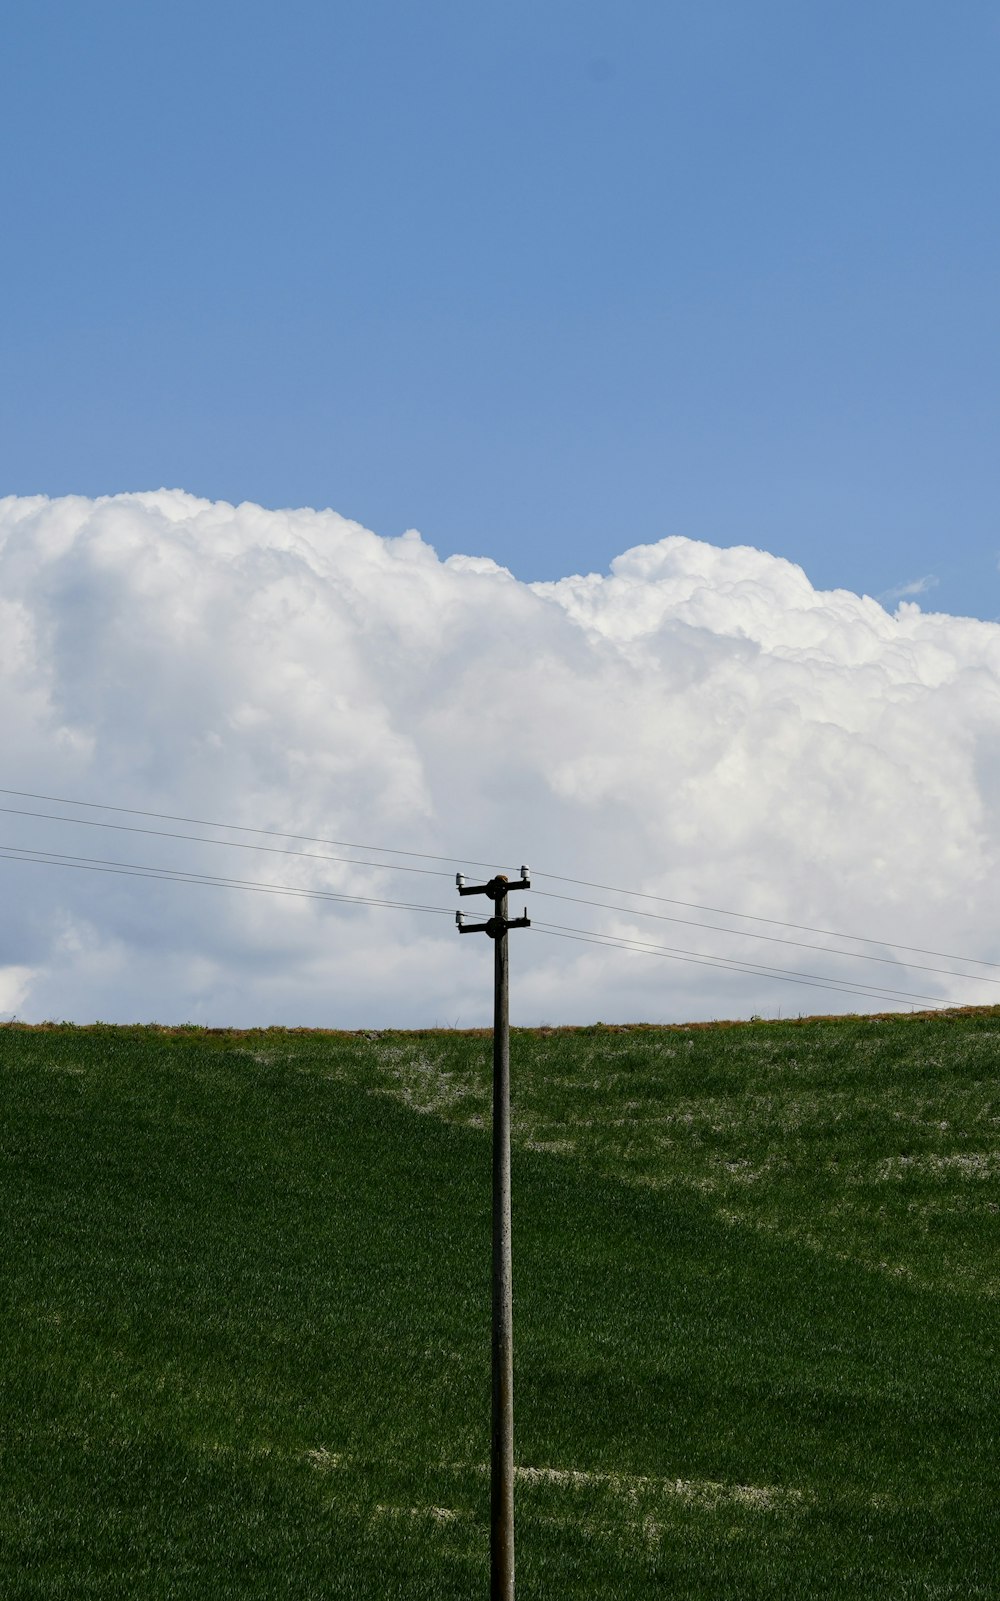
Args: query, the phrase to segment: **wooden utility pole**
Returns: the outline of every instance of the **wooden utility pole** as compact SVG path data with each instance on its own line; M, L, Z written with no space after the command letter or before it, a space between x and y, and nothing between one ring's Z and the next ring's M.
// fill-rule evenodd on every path
M494 903L494 916L484 923L466 924L460 911L455 917L461 933L485 932L494 940L494 1020L492 1118L492 1397L491 1446L490 1601L514 1601L513 1339L510 1158L510 1098L508 928L531 926L526 913L513 921L508 916L508 890L531 887L527 867L521 867L521 879L512 883L502 874L482 885L468 885L461 874L456 876L459 895L486 894Z

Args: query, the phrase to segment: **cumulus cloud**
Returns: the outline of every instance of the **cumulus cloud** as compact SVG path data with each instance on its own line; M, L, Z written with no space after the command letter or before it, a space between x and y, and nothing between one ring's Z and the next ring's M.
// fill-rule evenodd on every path
M759 550L672 538L619 555L608 573L527 586L485 557L439 557L416 533L385 540L330 511L271 511L162 492L102 498L0 500L0 704L3 786L161 813L510 865L777 921L733 926L830 945L824 936L780 928L783 921L1000 961L991 894L1000 842L1000 626L923 611L905 598L892 616L873 598L814 590L801 569ZM0 1008L26 1016L359 1026L483 1022L489 1017L492 955L485 937L460 939L446 917L257 895L0 859L6 911L0 930ZM654 1020L875 1008L877 1002L551 937L537 930L512 936L514 1021ZM411 858L440 877L44 821L0 813L3 844L454 908L449 865ZM537 888L616 903L613 911L527 894L534 919L724 957L965 1001L1000 997L992 986L919 970L951 964L911 953L907 967L878 966L637 915L642 910L719 925L732 919L537 878ZM76 816L178 832L190 825L76 808ZM68 814L74 809L5 796L0 805Z

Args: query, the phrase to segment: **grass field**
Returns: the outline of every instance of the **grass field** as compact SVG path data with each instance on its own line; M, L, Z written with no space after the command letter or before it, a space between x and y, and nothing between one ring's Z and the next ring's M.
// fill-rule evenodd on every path
M687 1028L516 1032L512 1042L518 1599L997 1597L997 1303L1000 1286L1000 1009L971 1014ZM2 1027L2 1257L0 1595L22 1598L474 1598L487 1591L489 1355L489 1037L457 1033L357 1035L15 1026Z

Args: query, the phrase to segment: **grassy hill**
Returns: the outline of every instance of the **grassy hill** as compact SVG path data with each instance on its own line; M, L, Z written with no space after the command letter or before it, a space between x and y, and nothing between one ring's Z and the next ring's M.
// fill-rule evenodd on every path
M682 1028L515 1032L512 1048L518 1598L995 1597L998 1295L1000 1284L1000 1009L946 1015ZM489 1036L459 1032L358 1034L9 1026L0 1028L2 1207L0 1594L29 1598L355 1598L457 1601L486 1593L489 1393Z

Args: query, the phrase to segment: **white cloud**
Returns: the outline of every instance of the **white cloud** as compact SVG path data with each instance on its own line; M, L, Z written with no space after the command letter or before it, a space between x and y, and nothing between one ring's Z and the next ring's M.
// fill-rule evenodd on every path
M939 579L936 575L928 574L904 582L885 591L880 598L885 601L897 601L905 599L911 599L928 592L939 585Z
M105 499L0 500L0 784L124 806L509 863L689 901L1000 961L991 894L1000 844L1000 626L900 606L895 614L849 592L817 593L798 567L747 546L724 549L677 538L625 552L609 573L527 586L486 558L439 558L415 533L386 541L333 513L234 507L163 491ZM446 918L324 905L4 861L0 963L21 1016L356 1025L482 1023L491 1005L490 946L484 937L460 939ZM656 1019L865 1008L852 998L524 933L512 936L514 1021ZM452 881L0 816L0 840L41 849L456 906ZM1000 998L1000 990L905 969L872 967L532 895L534 918L961 1000ZM538 887L613 899L538 878Z
M17 1015L17 1011L28 992L32 976L31 970L25 967L7 966L0 968L0 1020L9 1020Z

